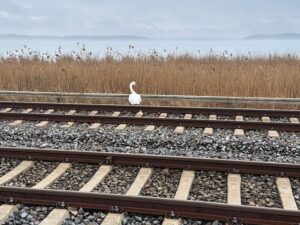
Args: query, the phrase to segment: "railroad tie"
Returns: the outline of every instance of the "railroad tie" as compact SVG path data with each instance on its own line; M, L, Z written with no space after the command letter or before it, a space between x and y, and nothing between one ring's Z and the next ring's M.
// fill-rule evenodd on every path
M299 119L294 117L290 117L292 118L289 118L289 121L292 123L299 123Z
M275 138L279 137L279 135L277 131L275 130L268 130L268 137L275 137ZM267 117L265 116L261 118L263 122L270 123L271 122L270 117Z
M61 209L55 208L50 213L39 225L61 225L64 221L70 217L70 215L69 211L65 209Z
M2 112L0 113L4 113L9 112L13 109L11 108L6 108L0 111Z
M71 167L71 164L69 163L60 163L50 174L34 186L31 188L36 189L44 189L51 185L56 180L61 176L63 175L63 173Z
M112 166L110 165L101 165L94 175L93 176L79 191L80 192L91 192L99 183L103 181L106 176L111 172L112 168ZM78 208L73 207L69 207L68 209L71 214L76 215L78 214Z
M134 196L138 196L140 193L140 192L144 186L151 176L153 171L153 168L141 168L137 176L127 192L126 195Z
M245 136L244 130L242 129L235 129L234 131L234 135L237 136ZM236 116L236 121L243 121L243 116Z
M41 127L46 127L48 125L49 121L42 121L37 124L34 126ZM54 109L50 109L48 110L43 114L50 114L54 112Z
M75 214L79 213L77 209L58 209L56 208L43 220L41 224L44 225L58 225L62 224L64 220L70 217L70 215L69 211L70 211L74 214ZM89 192L93 190L105 177L111 170L113 168L109 165L102 165L90 180L90 181L83 186L79 191L82 192ZM51 184L61 176L67 169L71 167L71 164L67 163L61 163L51 174L37 185L33 188L45 188Z
M71 163L60 163L49 175L37 184L31 188L36 189L44 189L51 185L53 182L63 175L63 173L71 167ZM50 213L40 224L41 225L61 225L65 219L69 219L70 215L69 211L66 209L62 209L54 208Z
M99 128L101 125L101 123L93 123L93 124L89 126L89 129L95 130ZM95 116L98 112L99 111L93 111L88 114L90 116Z
M64 128L68 128L72 126L73 126L74 122L70 121L65 124L61 126ZM76 112L76 110L70 110L70 111L65 114L67 115L74 115Z
M3 184L7 183L12 180L20 174L26 171L31 168L34 164L34 162L32 161L22 161L19 165L12 170L1 177L0 178L0 185L5 185ZM18 210L16 205L10 205L4 204L0 206L0 224L3 224L8 218L12 213L18 211Z
M120 124L114 129L117 130L124 130L127 126L127 124ZM143 112L141 111L140 111L136 113L135 117L142 117L143 116Z
M174 199L179 200L187 200L193 181L195 177L195 173L194 171L184 170L181 175L180 182L175 195ZM181 219L164 218L162 225L180 225L181 223Z
M110 165L101 165L98 170L93 176L79 191L82 192L91 192L109 173L112 169L112 166Z
M150 132L154 131L155 127L155 125L149 125L143 130L146 131ZM159 116L159 118L166 118L167 117L167 113L161 113Z
M184 131L184 127L182 126L177 126L174 131L175 134L182 134ZM186 120L191 119L192 119L192 114L185 114L184 119L188 119Z
M88 115L90 116L94 116L98 114L98 111L91 111Z
M13 213L18 211L18 209L16 205L10 205L4 204L0 206L0 224L2 224L8 219L9 215L13 214Z
M7 183L12 180L20 174L26 171L31 168L34 164L34 161L22 161L19 165L12 170L1 177L0 178L0 185L5 185L3 184Z
M113 112L114 113L110 116L114 117L118 117L120 115L120 111L117 111Z
M19 125L24 121L22 120L16 120L8 125L12 126L16 126ZM33 111L33 109L29 108L25 110L21 113L29 113Z
M213 128L207 127L206 127L203 132L203 135L212 135L213 133ZM217 115L210 115L209 118L209 120L217 120Z
M277 177L276 180L277 187L280 197L283 208L289 210L298 210L297 205L294 198L289 178L285 177Z
M227 203L230 204L237 205L241 205L241 175L239 174L228 174L227 181L228 192L227 195Z
M241 205L241 175L239 174L228 174L227 179L227 191L228 189L227 196L227 203L231 205ZM229 225L227 222L226 225Z
M142 189L150 177L151 177L153 170L152 168L141 168L138 174L133 183L125 195L136 196L138 196L140 193ZM105 218L101 224L102 225L122 225L122 221L124 217L124 214L122 213L109 213Z

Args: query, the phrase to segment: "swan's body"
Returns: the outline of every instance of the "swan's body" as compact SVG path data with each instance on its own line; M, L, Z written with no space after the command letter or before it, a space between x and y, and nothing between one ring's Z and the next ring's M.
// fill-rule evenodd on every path
M131 93L132 94L130 94L128 99L130 104L133 105L139 105L141 101L141 96L138 94L133 90L133 86L137 85L136 84L136 82L134 81L132 82L131 82L129 86Z

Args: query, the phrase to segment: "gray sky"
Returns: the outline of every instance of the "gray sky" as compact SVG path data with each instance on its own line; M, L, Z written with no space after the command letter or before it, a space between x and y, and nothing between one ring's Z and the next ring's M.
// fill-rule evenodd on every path
M253 34L262 33L271 34L275 33L294 32L300 33L300 0L294 0L117 0L50 0L0 0L0 34L9 33L43 35L138 35L150 37L173 37L177 38L188 37L234 37L238 38Z

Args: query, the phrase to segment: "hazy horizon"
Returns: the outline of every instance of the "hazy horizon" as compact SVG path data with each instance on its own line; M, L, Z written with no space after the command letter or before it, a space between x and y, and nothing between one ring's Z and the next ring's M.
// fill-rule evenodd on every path
M106 36L125 35L145 36L151 38L243 38L250 35L263 34L300 33L300 2L296 0L267 0L263 1L255 0L230 0L226 1L220 0L191 0L187 2L166 0L162 1L155 0L151 1L136 0L118 1L103 0L99 1L93 0L86 2L80 0L50 1L26 0L9 0L0 2L0 34L40 35L54 35L63 36L70 35L87 36L98 35Z

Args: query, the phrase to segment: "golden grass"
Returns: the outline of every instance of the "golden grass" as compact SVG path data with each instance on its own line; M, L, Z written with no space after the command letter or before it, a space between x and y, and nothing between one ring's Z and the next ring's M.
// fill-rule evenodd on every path
M228 59L223 57L209 56L201 58L195 58L191 56L171 56L164 58L153 55L148 55L135 58L127 56L117 59L110 56L100 59L90 58L78 60L74 59L70 56L60 56L56 62L49 62L35 58L30 59L25 57L0 59L0 90L22 90L45 91L84 92L129 93L128 84L134 79L137 83L137 92L145 94L169 94L192 95L231 96L254 96L277 97L300 97L300 59L294 56L271 56L264 58L253 58L237 57Z

